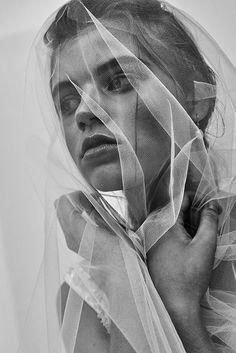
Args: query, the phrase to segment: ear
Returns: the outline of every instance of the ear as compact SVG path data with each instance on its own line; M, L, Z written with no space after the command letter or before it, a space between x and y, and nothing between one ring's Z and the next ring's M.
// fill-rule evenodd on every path
M198 123L206 117L209 111L210 107L210 99L212 98L209 92L204 92L206 88L204 82L201 86L202 92L198 91L199 89L199 85L198 87L194 86L189 92L186 99L187 103L186 102L187 110L192 119L196 124ZM212 85L208 84L206 84L207 88L209 86L213 87Z
M191 114L191 116L193 120L196 124L200 122L200 121L206 117L210 107L209 99L204 99L197 101L193 102L193 108Z
M187 95L187 106L189 114L194 122L198 123L206 117L208 113L212 103L212 99L216 97L216 85L206 82L202 79L201 74L194 72L189 79L190 86L189 91Z

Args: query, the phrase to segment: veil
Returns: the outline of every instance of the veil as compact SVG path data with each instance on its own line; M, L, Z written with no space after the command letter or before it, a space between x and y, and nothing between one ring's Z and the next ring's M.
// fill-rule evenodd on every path
M148 271L148 253L177 221L185 193L190 192L192 196L191 208L186 225L193 238L197 228L192 219L211 201L216 200L222 210L219 221L215 259L211 282L202 302L202 313L207 331L220 352L236 352L236 277L235 273L236 245L236 215L235 211L236 187L235 121L236 117L236 71L215 41L189 16L167 3L154 0L116 0L108 1L72 0L57 11L46 21L36 39L29 64L28 76L31 80L26 89L24 125L28 154L35 164L35 153L48 178L42 182L45 193L40 195L45 212L45 232L44 251L34 291L22 332L22 338L18 353L37 352L60 353L87 352L112 352L118 342L124 341L134 353L185 353L184 347ZM27 104L36 94L44 124L35 121L36 117ZM41 132L46 129L48 138L42 139ZM86 351L83 347L85 340L88 345Z

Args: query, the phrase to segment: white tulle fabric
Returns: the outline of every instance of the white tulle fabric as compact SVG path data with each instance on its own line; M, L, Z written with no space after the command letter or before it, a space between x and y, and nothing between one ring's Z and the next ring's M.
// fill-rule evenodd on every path
M166 201L150 212L147 203L148 198L144 172L139 158L136 132L135 107L133 118L116 120L100 103L99 94L91 95L68 74L67 79L76 90L90 110L112 134L118 143L122 182L120 190L103 192L95 189L82 174L70 154L61 112L55 109L51 92L51 80L59 81L61 73L60 68L61 52L68 50L65 44L53 50L43 42L43 36L55 18L55 14L47 20L36 40L36 54L32 54L31 64L40 105L50 141L47 154L39 145L38 152L45 160L44 166L47 177L45 188L45 252L23 332L19 353L37 352L52 353L64 353L83 352L84 333L83 329L89 317L85 311L91 309L91 326L100 327L89 335L88 340L100 339L97 352L112 352L111 331L115 327L136 353L185 353L184 348L158 293L153 284L146 265L146 254L177 220L186 187L195 194L192 207L200 211L202 206L211 200L217 200L223 209L220 217L218 242L211 284L202 303L202 310L207 329L220 352L236 352L236 278L235 274L236 246L236 155L235 151L236 91L236 71L215 42L201 27L188 16L165 2L152 1L158 8L174 14L191 34L204 58L216 75L216 84L210 84L194 78L194 98L196 102L215 100L215 106L208 123L205 134L209 145L207 149L202 134L197 125L173 94L153 71L128 47L116 37L117 29L135 37L137 28L142 32L147 31L141 20L131 21L125 10L114 10L100 18L94 15L89 1L74 1L65 7L61 17L66 14L80 26L90 26L105 44L111 56L115 58L142 102L170 141L163 169L156 172L161 184L154 190L158 200L158 194L166 184ZM62 195L84 221L83 225L73 237L77 239L77 247L68 247L66 229L59 223L55 203L60 202ZM101 226L91 214L80 213L72 193L83 191L107 227ZM32 93L30 88L26 97L25 119L26 135L39 135L34 126L34 115L27 113L27 101ZM150 26L149 40L155 39L155 30ZM159 46L165 46L164 37L159 37ZM103 49L94 47L94 55ZM124 62L123 57L128 57L131 63ZM53 40L48 33L48 44ZM86 49L83 54L86 63ZM96 81L91 70L91 77Z

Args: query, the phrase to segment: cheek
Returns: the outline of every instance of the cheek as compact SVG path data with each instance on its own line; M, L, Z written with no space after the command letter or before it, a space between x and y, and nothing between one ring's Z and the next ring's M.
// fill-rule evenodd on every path
M139 110L139 113L137 119L137 145L136 152L144 173L145 179L147 181L158 175L163 165L169 157L170 153L170 141L168 135L153 117L148 110L144 108Z
M66 144L71 156L75 162L77 165L78 163L78 156L79 144L80 138L78 133L78 129L75 123L76 122L71 122L67 121L69 122L65 122L63 126Z
M119 129L120 131L120 136L124 135L128 140L134 149L135 144L136 136L135 138L136 130L136 126L137 104L137 93L133 91L126 94L120 95L108 100L106 106L107 111L112 120L118 128L117 127L117 132L119 136Z

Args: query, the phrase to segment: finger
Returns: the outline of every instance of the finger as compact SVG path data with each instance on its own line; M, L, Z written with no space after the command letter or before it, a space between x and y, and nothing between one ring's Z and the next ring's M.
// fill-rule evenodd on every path
M176 225L174 226L176 229L176 233L178 236L179 240L180 240L185 243L183 244L188 244L192 239L189 229L190 222L189 221L189 212L193 195L189 192L185 192L182 202L180 211L177 220Z
M58 199L54 202L54 204L57 214L59 221L66 221L71 220L70 218L81 214L83 209L81 208L79 203L78 201L79 193L81 192L75 192L65 195L63 195Z
M184 223L185 216L191 205L191 202L193 198L193 194L190 192L185 192L183 198L179 214L177 221L178 222L181 224L185 224Z
M94 207L88 199L86 195L81 191L76 191L60 197L60 199L56 200L54 204L57 211L57 214L60 221L65 221L63 220L72 221L77 217L82 216L85 220L89 221L90 219L90 215L94 212L95 208Z
M57 216L65 237L66 242L69 249L78 252L78 251L82 236L86 223L82 215L82 211L75 203L76 198L79 195L74 193L73 194L65 195L61 196L58 200L55 201L55 207L57 212Z
M83 213L82 215L89 221L93 223L95 222L95 224L110 231L111 230L109 226L99 212L94 206L91 202L86 195L86 194L81 192L79 195L78 200L81 208L83 208L86 212L88 216L85 216L87 215ZM91 196L103 207L97 195L93 194L89 196ZM107 216L109 217L108 213Z
M81 209L86 211L89 216L91 212L94 211L94 207L88 199L86 195L84 194L86 193L80 192L79 192L77 200L79 204Z
M192 241L192 239L196 232L196 227L194 227L193 216L192 202L194 198L194 192L188 191L187 190L184 194L179 214L177 220L176 224L174 225L174 229L175 233L180 241L182 241L184 245L190 244L188 243Z
M177 222L182 225L184 227L188 234L191 239L194 237L197 231L199 224L200 216L200 212L198 208L193 207L193 201L196 195L193 191L186 191L184 195L180 211Z
M216 246L217 239L218 223L218 216L220 211L218 205L219 204L215 201L210 201L203 209L200 216L200 221L198 229L195 238L194 237L193 242L197 243L201 246L210 246L213 250Z
M77 191L61 197L60 204L61 202L62 207L58 207L58 216L60 219L60 223L64 222L65 217L69 222L75 222L77 217L78 226L82 224L83 229L85 227L84 223L81 223L81 216L84 220L84 221L94 225L95 226L99 226L106 229L110 231L110 227L108 225L98 212L90 201L85 193L81 191ZM90 194L90 197L94 198L100 204L97 194ZM67 211L66 209L67 206Z

